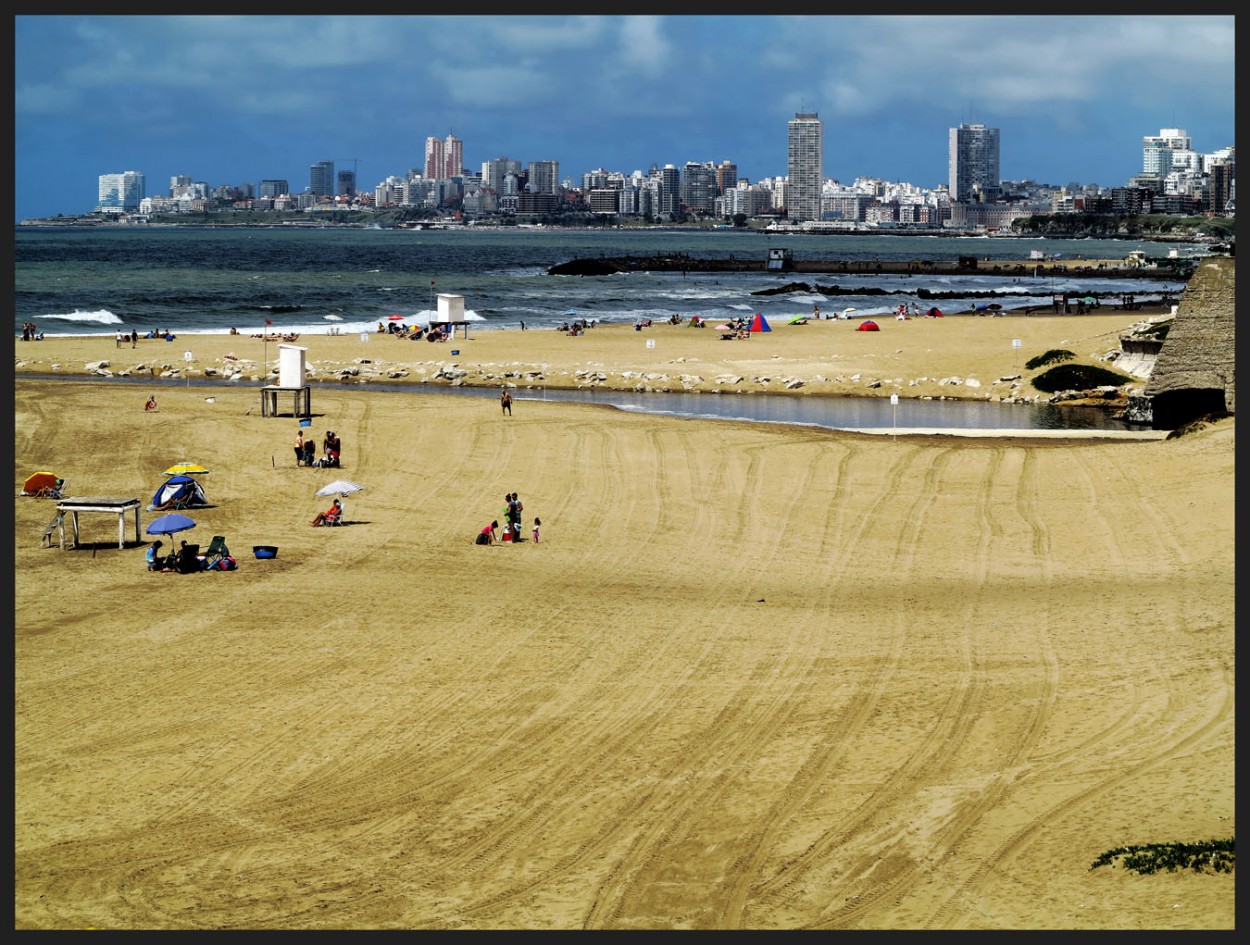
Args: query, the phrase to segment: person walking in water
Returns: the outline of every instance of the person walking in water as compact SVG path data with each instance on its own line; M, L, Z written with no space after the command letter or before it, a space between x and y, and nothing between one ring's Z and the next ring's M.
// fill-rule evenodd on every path
M512 399L510 393L506 389L502 393L500 398L502 413L511 417L512 409Z

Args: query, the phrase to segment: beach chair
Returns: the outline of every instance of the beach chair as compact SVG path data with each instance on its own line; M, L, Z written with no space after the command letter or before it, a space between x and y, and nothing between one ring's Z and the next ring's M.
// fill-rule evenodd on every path
M176 571L183 574L197 572L202 570L198 562L199 550L199 545L188 544L177 552Z
M206 557L210 566L221 558L231 556L225 540L224 536L214 535L211 541L205 552Z

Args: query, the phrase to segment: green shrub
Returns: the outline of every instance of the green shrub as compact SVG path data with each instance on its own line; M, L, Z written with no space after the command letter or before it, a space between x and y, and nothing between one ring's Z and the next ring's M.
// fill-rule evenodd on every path
M1070 360L1075 357L1073 352L1062 349L1052 349L1044 353L1029 360L1025 365L1026 369L1033 370L1048 365L1063 361Z
M1214 872L1233 872L1235 868L1235 837L1220 840L1212 840L1193 843L1175 842L1125 846L1105 852L1091 864L1090 870L1113 863L1119 858L1125 868L1144 875L1163 869L1169 872L1188 869L1203 874L1209 868Z
M1039 375L1032 380L1033 387L1040 391L1051 393L1067 390L1086 390L1103 386L1120 386L1132 380L1130 376L1117 373L1098 366L1072 364L1058 366Z

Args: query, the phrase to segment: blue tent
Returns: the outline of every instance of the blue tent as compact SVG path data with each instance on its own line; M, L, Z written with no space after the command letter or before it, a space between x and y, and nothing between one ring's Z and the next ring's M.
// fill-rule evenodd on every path
M156 490L151 503L148 507L149 511L160 509L180 509L208 505L207 500L201 484L191 476L177 475L169 478Z
M771 328L762 313L756 313L750 325L750 332L770 332Z

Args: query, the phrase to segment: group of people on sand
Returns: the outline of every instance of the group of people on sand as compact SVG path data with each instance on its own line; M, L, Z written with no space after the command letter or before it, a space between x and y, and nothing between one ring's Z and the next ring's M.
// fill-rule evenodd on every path
M22 341L43 340L44 336L42 332L38 330L36 324L33 322L24 321L22 331Z
M568 334L572 336L580 335L596 324L595 320L578 319L571 323L565 322L560 325L557 330Z
M237 563L223 551L221 557L228 559L225 564L216 563L218 558L200 554L199 545L190 545L184 540L180 541L180 546L167 555L162 553L163 542L157 539L148 548L145 556L147 571L190 573L213 569L228 570L237 570Z
M323 454L319 460L316 456L317 443L314 437L304 438L303 428L299 428L293 446L298 466L325 468L339 468L341 464L341 440L333 430L327 430L322 444Z
M498 534L500 527L499 520L495 519L481 529L475 539L475 543L481 545L493 545L497 543L519 543L523 541L522 532L522 514L524 507L516 492L505 495L505 506L502 513L504 521L502 534ZM541 518L535 517L531 531L532 541L538 544L540 537Z
M257 333L252 335L251 338L272 342L276 342L281 341L290 343L298 340L301 335L297 332L290 332L288 333Z

